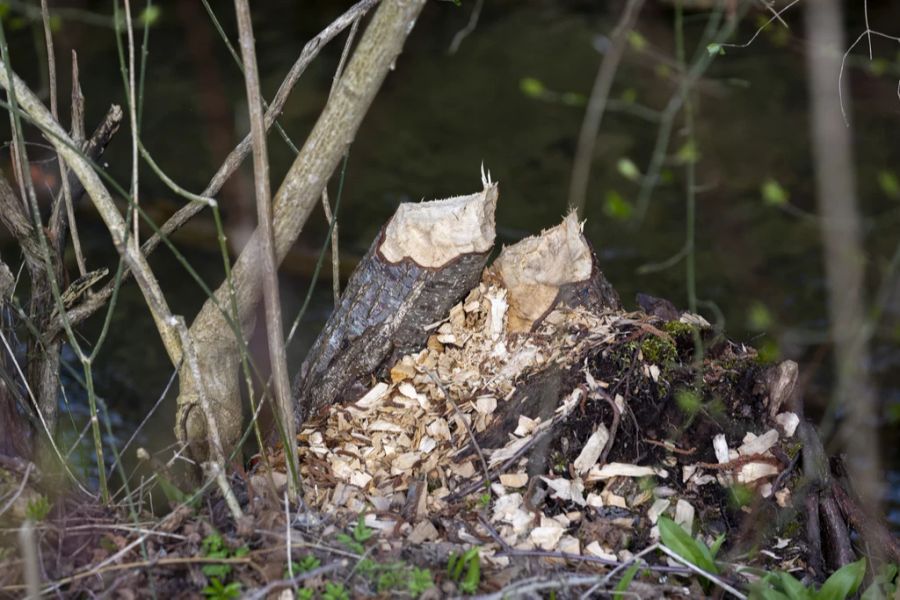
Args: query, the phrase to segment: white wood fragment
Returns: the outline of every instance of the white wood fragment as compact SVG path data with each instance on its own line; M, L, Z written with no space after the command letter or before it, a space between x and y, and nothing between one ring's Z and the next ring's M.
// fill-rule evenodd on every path
M559 551L567 554L580 555L581 553L580 541L576 538L570 535L565 535L560 540L558 546Z
M604 480L614 477L635 477L658 476L662 478L667 478L668 474L666 470L651 467L625 463L614 463L608 463L600 467L595 466L591 468L586 477L586 482L592 482Z
M569 480L565 478L560 478L552 479L542 476L541 478L548 486L552 491L552 497L567 501L571 501L580 506L584 506L586 502L583 496L584 485L580 478Z
M524 415L520 415L519 417L517 426L514 432L515 436L523 437L533 432L540 420L534 420Z
M507 488L520 488L527 485L528 479L527 473L507 473L500 475L500 483Z
M750 483L759 479L777 475L779 472L778 468L772 464L760 462L751 462L746 464L742 465L737 477L738 483Z
M676 503L674 519L675 523L681 525L685 531L690 532L692 531L695 512L695 508L686 500L679 498Z
M476 412L485 415L493 414L497 406L497 399L492 396L481 396L476 399L475 406Z
M670 501L667 499L657 499L648 510L647 515L650 522L655 525L657 523L658 519L670 506Z
M607 443L609 439L609 432L605 425L601 423L596 430L589 437L585 445L574 462L574 467L577 474L583 475L595 465Z
M724 434L718 434L713 437L713 446L717 460L721 464L730 462L729 454L729 450L726 438Z
M595 540L588 544L588 545L585 549L587 553L596 557L612 561L617 561L617 557L612 553L607 551Z
M370 408L379 402L387 393L389 386L383 382L379 382L374 386L364 395L353 404L360 408Z
M554 520L546 518L542 518L541 526L533 528L528 539L538 547L545 550L551 550L555 549L565 531L564 527Z
M775 416L774 420L779 426L782 432L787 439L793 436L800 421L799 416L792 412L784 412Z
M770 429L767 432L748 441L738 448L738 453L742 456L750 456L766 453L770 448L776 444L779 438L779 432L775 429Z

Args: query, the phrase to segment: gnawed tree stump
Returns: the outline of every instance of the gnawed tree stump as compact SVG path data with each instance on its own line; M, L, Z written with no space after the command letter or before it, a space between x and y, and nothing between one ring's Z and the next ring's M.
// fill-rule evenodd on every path
M617 292L600 271L593 248L583 234L575 213L571 212L560 225L528 238L504 249L491 268L501 283L509 292L508 330L512 332L529 331L556 306L572 307L581 306L596 312L621 309Z
M421 347L428 337L427 326L443 318L454 304L477 285L495 238L494 216L498 194L497 185L485 177L483 192L428 202L402 204L379 234L351 277L340 302L311 349L293 385L295 412L299 421L318 409L336 402L356 399L368 389L372 377L391 365L400 357Z
M819 579L856 556L851 526L870 547L876 543L889 558L900 552L887 529L864 512L846 488L833 485L837 478L812 426L803 422L795 362L761 365L754 349L728 340L701 317L645 295L645 311L624 312L573 215L557 227L505 249L475 287L430 328L427 345L422 330L406 354L387 343L367 367L354 372L353 386L369 390L352 403L318 412L299 428L298 442L306 505L352 523L364 512L367 525L381 531L383 541L418 555L428 543L479 544L488 569L507 567L505 560L547 558L557 561L600 560L622 565L658 539L660 518L666 516L709 542L725 533L722 556L758 568L800 571ZM347 344L357 360L368 347L357 333ZM350 363L334 361L320 380L341 375ZM383 249L389 227L370 252L386 264ZM736 570L722 572L732 585L747 587ZM276 450L268 464L283 470L283 450ZM347 296L365 299L356 288ZM262 477L263 462L252 477ZM329 343L340 350L337 336Z

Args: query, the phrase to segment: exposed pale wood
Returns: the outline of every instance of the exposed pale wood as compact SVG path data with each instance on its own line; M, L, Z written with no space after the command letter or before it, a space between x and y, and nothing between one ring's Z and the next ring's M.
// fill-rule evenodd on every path
M618 295L599 269L596 257L579 224L576 214L572 212L557 226L505 248L491 267L509 291L510 306L508 328L512 332L528 331L554 307L560 304L571 306L584 306L592 310L599 311L621 308Z
M295 412L301 419L311 412L335 402L357 398L366 390L372 375L402 356L424 346L428 333L426 326L445 317L451 307L478 283L494 239L494 214L498 193L497 185L485 182L485 190L476 194L417 204L402 204L377 238L351 278L341 300L310 352L294 384Z

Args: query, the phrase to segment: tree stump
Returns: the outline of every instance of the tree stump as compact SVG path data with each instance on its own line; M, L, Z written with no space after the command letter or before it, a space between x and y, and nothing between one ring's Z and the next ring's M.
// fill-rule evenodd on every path
M421 347L427 339L429 325L443 318L452 306L477 285L492 247L495 235L494 215L498 196L497 184L484 177L484 190L475 194L428 202L401 204L391 219L381 231L351 277L338 307L331 316L311 349L294 382L293 393L295 414L299 422L315 411L336 402L354 400L368 389L371 378L408 353Z

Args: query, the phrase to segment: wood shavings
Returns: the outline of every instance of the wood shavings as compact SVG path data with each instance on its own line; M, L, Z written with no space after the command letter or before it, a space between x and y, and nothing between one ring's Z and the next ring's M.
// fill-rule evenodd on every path
M601 423L595 432L591 434L581 452L574 462L576 473L583 475L593 467L596 463L609 440L609 432L605 425Z
M800 419L794 412L785 412L776 415L774 419L783 434L787 439L793 436L799 424Z
M585 482L593 482L600 481L616 477L635 477L658 476L662 478L668 477L668 473L663 469L624 463L608 463L602 467L595 466L589 470Z

